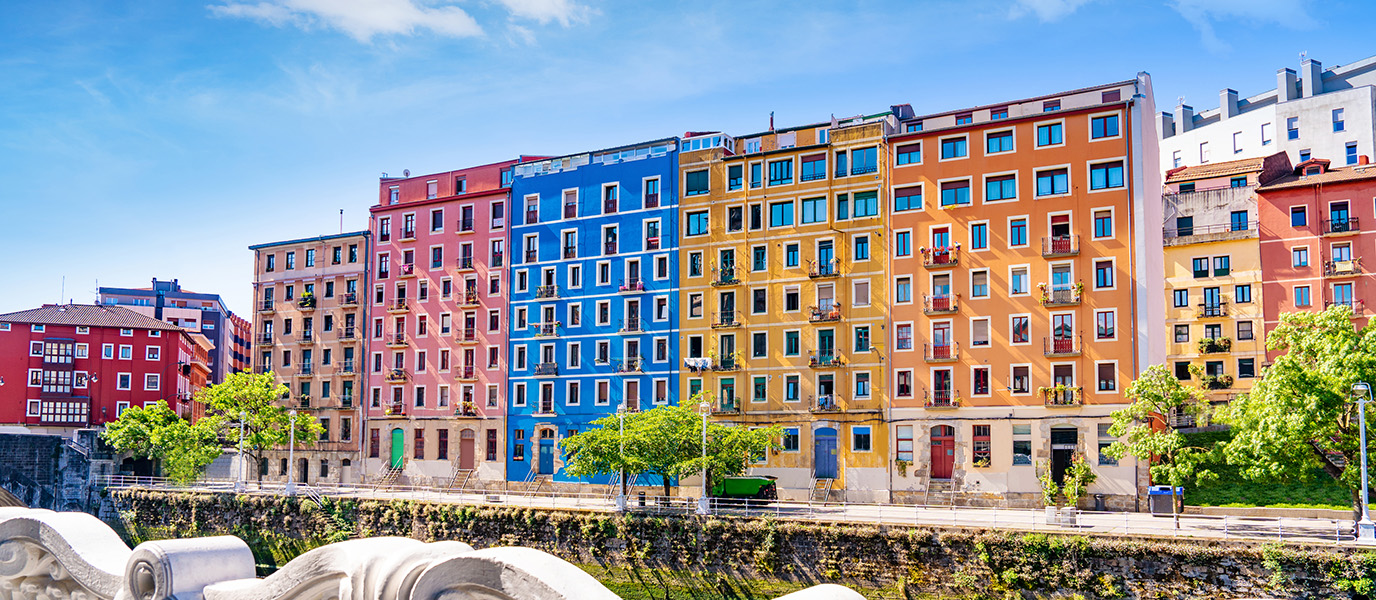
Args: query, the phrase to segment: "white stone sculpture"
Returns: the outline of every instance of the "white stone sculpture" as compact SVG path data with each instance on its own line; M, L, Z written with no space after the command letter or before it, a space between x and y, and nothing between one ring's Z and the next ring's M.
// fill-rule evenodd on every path
M248 547L240 538L225 536L145 542L132 550L105 524L89 514L21 508L0 508L0 600L620 600L616 595L583 570L548 553L518 546L475 550L466 543L448 541L429 543L398 537L367 538L331 544L302 554L265 579L256 578L254 560ZM820 585L785 596L777 600L856 600L864 597L843 586Z

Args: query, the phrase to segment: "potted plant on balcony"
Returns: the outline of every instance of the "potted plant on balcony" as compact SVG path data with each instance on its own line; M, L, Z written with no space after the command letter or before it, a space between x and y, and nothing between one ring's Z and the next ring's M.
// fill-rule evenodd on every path
M1044 282L1039 282L1037 286L1039 290L1039 295L1038 300L1039 304L1044 305L1050 300L1048 289L1048 284Z
M307 292L302 294L298 300L298 308L314 308L316 305L316 300L313 293Z

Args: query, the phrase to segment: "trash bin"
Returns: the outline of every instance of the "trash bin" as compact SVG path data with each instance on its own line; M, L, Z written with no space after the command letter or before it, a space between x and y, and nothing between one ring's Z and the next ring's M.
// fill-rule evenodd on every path
M1095 494L1094 496L1095 506L1094 510L1097 512L1105 512L1106 508L1104 496L1103 494Z
M646 507L646 494L643 490L638 493L638 503L640 507Z
M1149 503L1149 509L1151 514L1156 515L1170 515L1174 513L1172 503L1176 497L1173 495L1171 486L1165 485L1158 485L1148 487ZM1183 487L1176 488L1176 492L1183 499Z

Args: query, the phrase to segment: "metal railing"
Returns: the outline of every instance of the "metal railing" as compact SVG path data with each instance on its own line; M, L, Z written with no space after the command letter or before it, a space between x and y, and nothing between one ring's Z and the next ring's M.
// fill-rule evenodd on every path
M567 202L563 204L563 218L568 219L576 218L578 216L577 203L575 202Z
M1227 302L1221 302L1214 303L1202 303L1198 305L1198 318L1221 317L1227 316Z
M395 333L387 338L387 345L407 345L406 337L404 333Z
M810 403L809 410L814 413L819 412L841 412L841 408L838 402L838 397L834 394L825 394L817 395L814 401Z
M536 327L535 337L557 337L559 334L559 323L555 322L556 323L540 323L532 324Z
M843 366L844 362L839 353L834 350L828 350L824 351L814 351L809 353L809 366L816 368L827 368Z
M539 286L536 288L535 297L538 299L547 299L558 298L558 286L552 285L548 285L546 286Z
M357 305L358 303L358 298L357 293L345 293L341 301L341 304L346 306Z
M471 342L476 341L476 328L463 328L458 337L459 341Z
M603 243L604 249L604 255L614 255L618 253L618 245L616 241L607 241Z
M1257 221L1247 221L1245 222L1236 222L1198 225L1170 228L1163 228L1163 236L1167 239L1200 235L1218 234L1222 233L1255 231L1258 225Z
M387 307L389 311L405 311L409 309L408 302L406 299L399 299L394 301Z
M1324 276L1330 277L1354 275L1362 274L1361 261L1361 257L1358 258L1338 261L1329 260L1324 262Z
M524 252L524 263L533 263L538 262L538 249L529 249Z
M946 344L934 344L928 343L924 344L924 360L928 362L949 362L959 360L960 354L960 347L958 341Z
M932 390L929 395L924 391L924 406L928 408L952 408L959 407L960 403L960 398L958 393L953 390L947 389Z
M557 376L559 373L558 363L550 362L546 363L537 363L535 366L535 376Z
M836 277L840 275L839 259L834 258L823 261L809 261L808 277L812 278L821 278Z
M741 324L738 311L720 311L715 313L712 323L712 328L730 328L739 327Z
M474 269L474 257L471 255L465 255L458 258L458 268L461 270L470 270Z
M1042 254L1044 258L1077 255L1079 252L1079 235L1062 235L1042 238Z
M957 265L959 262L960 246L940 246L942 247L924 248L920 250L923 257L923 266L930 268L937 268Z
M621 320L619 331L621 333L638 333L643 331L640 317L636 316L632 316Z
M405 369L393 368L388 371L385 378L387 382L392 382L394 383L403 382L410 376Z
M644 208L657 208L660 204L660 193L649 193L645 194L644 203Z
M1081 303L1082 291L1073 287L1067 287L1065 288L1052 288L1044 290L1042 296L1042 302L1043 306L1067 306L1078 305Z
M1360 231L1359 218L1355 216L1350 216L1345 218L1331 219L1325 219L1323 223L1323 234L1352 233Z
M619 292L627 293L632 292L641 292L645 291L644 282L640 278L632 277L622 281L619 287Z
M471 216L466 218L461 218L458 223L459 231L464 232L470 232L474 230L474 220Z
M461 379L470 380L476 378L476 369L474 365L463 365L458 370L458 377Z
M616 361L615 368L615 373L638 373L643 372L643 358L630 358Z
M936 314L943 314L957 312L959 308L959 294L938 294L930 295L924 294L923 299L923 307L924 313L929 315Z
M841 313L839 307L839 303L833 299L829 300L823 300L818 306L809 306L809 321L814 323L823 322L836 322L841 320Z
M1058 387L1043 388L1042 392L1045 406L1078 406L1082 405L1082 387Z
M269 299L262 301L260 307L260 311L266 312L271 311L275 311L275 300Z
M539 219L539 212L537 207L526 207L524 224L531 224L538 223Z
M343 360L340 369L342 373L346 373L351 374L355 372L355 364L353 360Z
M736 275L736 268L733 266L726 267L714 267L715 276L712 281L712 285L716 286L725 285L733 285L740 282Z
M1081 335L1077 334L1069 337L1051 336L1053 337L1044 337L1044 357L1057 357L1076 356L1082 353L1082 339Z
M415 274L415 264L401 264L400 267L400 275L403 277L410 276Z

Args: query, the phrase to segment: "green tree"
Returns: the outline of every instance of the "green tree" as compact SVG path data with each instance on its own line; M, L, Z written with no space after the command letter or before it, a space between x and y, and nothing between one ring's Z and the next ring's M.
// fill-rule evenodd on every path
M1196 416L1197 420L1206 421L1207 414L1202 392L1198 388L1184 385L1164 365L1153 365L1127 387L1126 394L1131 403L1128 407L1112 413L1113 423L1109 432L1113 437L1126 438L1114 442L1104 451L1108 456L1120 459L1127 455L1151 463L1150 472L1152 482L1168 484L1172 487L1172 510L1177 528L1179 524L1177 488L1192 479L1199 483L1215 479L1217 475L1206 467L1209 461L1218 459L1209 449L1190 445L1185 436L1169 426L1164 417L1175 410Z
M218 435L218 423L216 419L202 419L193 423L179 417L165 401L159 400L155 405L128 407L115 422L111 422L101 436L120 452L157 461L165 476L182 483L193 481L221 454L222 450Z
M256 465L266 450L288 445L291 436L292 420L284 401L292 396L288 387L277 382L274 373L261 374L242 372L228 375L222 383L204 388L196 394L196 400L206 406L206 418L215 419L222 429L222 435L228 445L237 447L239 420L244 418L244 452ZM295 440L298 445L314 446L323 432L323 427L312 415L298 412L295 418Z
M1264 373L1249 394L1233 400L1220 414L1220 420L1232 426L1233 438L1223 446L1228 462L1238 466L1242 475L1255 481L1310 480L1318 469L1350 488L1355 515L1360 518L1360 449L1358 411L1352 397L1353 384L1361 380L1376 385L1376 331L1370 322L1360 330L1353 325L1351 308L1339 305L1318 313L1284 313L1278 326L1267 337L1267 349L1284 351Z
M624 414L624 437L617 416L613 415L594 421L592 428L561 440L560 445L566 459L565 472L576 477L624 473L657 475L662 478L664 494L669 496L673 479L698 473L703 469L702 418L695 408L702 397L700 393L687 404L676 406L661 406L648 411ZM779 447L783 429L777 426L755 429L709 421L707 428L707 469L710 477L736 475L744 472L749 461Z

